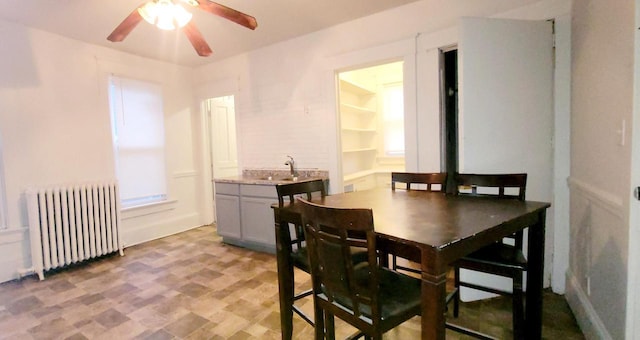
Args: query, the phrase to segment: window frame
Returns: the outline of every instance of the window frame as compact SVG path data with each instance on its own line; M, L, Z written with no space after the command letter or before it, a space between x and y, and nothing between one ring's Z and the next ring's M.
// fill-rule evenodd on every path
M406 154L406 133L404 125L405 124L404 95L404 84L402 81L392 82L381 84L382 94L381 98L382 104L382 109L380 115L380 120L382 124L382 132L381 141L383 154L381 158L392 159L404 158ZM402 132L402 151L389 151L387 147L387 140L386 138L389 124L386 118L387 112L387 91L392 88L400 91L400 95L402 102L402 107L398 112L402 123L395 127Z
M173 202L169 198L169 182L166 152L166 136L164 104L164 98L162 85L156 82L145 79L141 79L110 74L108 78L108 90L109 112L111 124L111 132L115 172L120 188L120 200L122 210L129 210L164 204ZM161 127L161 132L156 135L162 139L162 158L161 162L162 166L161 172L162 182L162 189L160 193L134 198L123 198L122 175L121 163L122 157L118 140L118 124L116 117L118 114L114 106L119 105L118 110L122 111L123 107L122 93L123 89L122 84L122 80L135 82L154 87L158 89L160 108L159 113L162 120L160 123ZM113 95L113 90L120 90L118 96Z

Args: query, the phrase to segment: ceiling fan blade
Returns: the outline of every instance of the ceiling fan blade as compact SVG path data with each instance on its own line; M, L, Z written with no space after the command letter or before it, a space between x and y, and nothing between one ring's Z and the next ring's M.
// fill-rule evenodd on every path
M110 41L115 42L119 42L125 39L130 32L134 29L143 18L138 12L138 8L142 7L144 4L137 8L132 11L130 15L125 18L114 30L107 38Z
M188 22L182 29L191 43L194 48L199 56L205 57L211 55L212 51L207 43L202 36L200 32L192 21Z
M257 27L257 22L254 17L225 6L208 0L198 0L198 7L202 10L224 18L246 27L253 30Z

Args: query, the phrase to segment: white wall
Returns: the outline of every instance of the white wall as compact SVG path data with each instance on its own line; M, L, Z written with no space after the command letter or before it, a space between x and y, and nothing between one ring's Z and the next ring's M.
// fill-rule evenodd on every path
M17 277L17 269L31 267L28 239L26 209L23 193L26 187L115 178L114 158L112 149L107 88L108 73L160 83L165 97L167 165L169 196L176 202L164 206L162 212L134 211L133 215L145 215L131 218L131 213L123 214L122 238L126 246L167 235L201 224L197 203L196 188L199 184L194 158L191 115L194 111L191 92L190 69L124 54L7 22L0 22L0 130L6 191L8 229L0 232L0 282Z
M620 132L622 121L631 122L633 105L634 21L634 5L632 0L609 2L589 0L574 2L572 14L573 19L572 36L572 85L571 176L569 181L571 190L571 235L570 266L567 275L567 297L586 335L590 338L603 338L624 339L626 326L629 232L628 218L630 171L630 145L628 137L623 141Z
M295 158L300 167L328 169L331 173L332 190L341 187L337 162L335 96L334 71L355 66L364 66L399 58L405 61L405 89L409 89L405 96L405 110L410 118L406 123L416 127L416 110L420 116L420 108L416 108L416 71L416 48L418 35L454 26L460 16L484 16L534 1L490 1L478 2L434 0L425 0L270 46L219 62L198 68L196 73L196 84L206 86L227 79L238 79L238 90L236 111L238 118L239 161L243 167L284 167L285 155L290 154ZM407 139L413 138L414 144L407 143L407 169L418 169L417 143L419 138L415 133Z

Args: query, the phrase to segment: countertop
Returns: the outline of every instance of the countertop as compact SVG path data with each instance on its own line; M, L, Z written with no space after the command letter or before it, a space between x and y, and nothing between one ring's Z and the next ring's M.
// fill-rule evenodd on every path
M292 178L289 171L285 170L255 169L248 170L243 170L242 175L213 179L217 183L231 183L242 184L265 185L270 185L285 184L295 182L302 182L315 180L319 179L326 180L328 179L328 171L315 169L311 170L298 170L295 172L299 175Z

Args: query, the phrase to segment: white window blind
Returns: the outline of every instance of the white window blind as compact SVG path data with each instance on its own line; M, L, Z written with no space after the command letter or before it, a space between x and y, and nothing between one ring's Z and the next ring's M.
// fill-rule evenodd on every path
M384 85L383 92L383 111L384 141L384 150L386 156L404 156L405 151L404 136L404 113L403 86L401 82L392 84Z
M161 87L157 84L136 80L122 78L113 76L110 82L110 94L113 134L117 172L120 188L120 198L124 207L128 207L152 203L166 200L167 195L166 184L164 118Z

